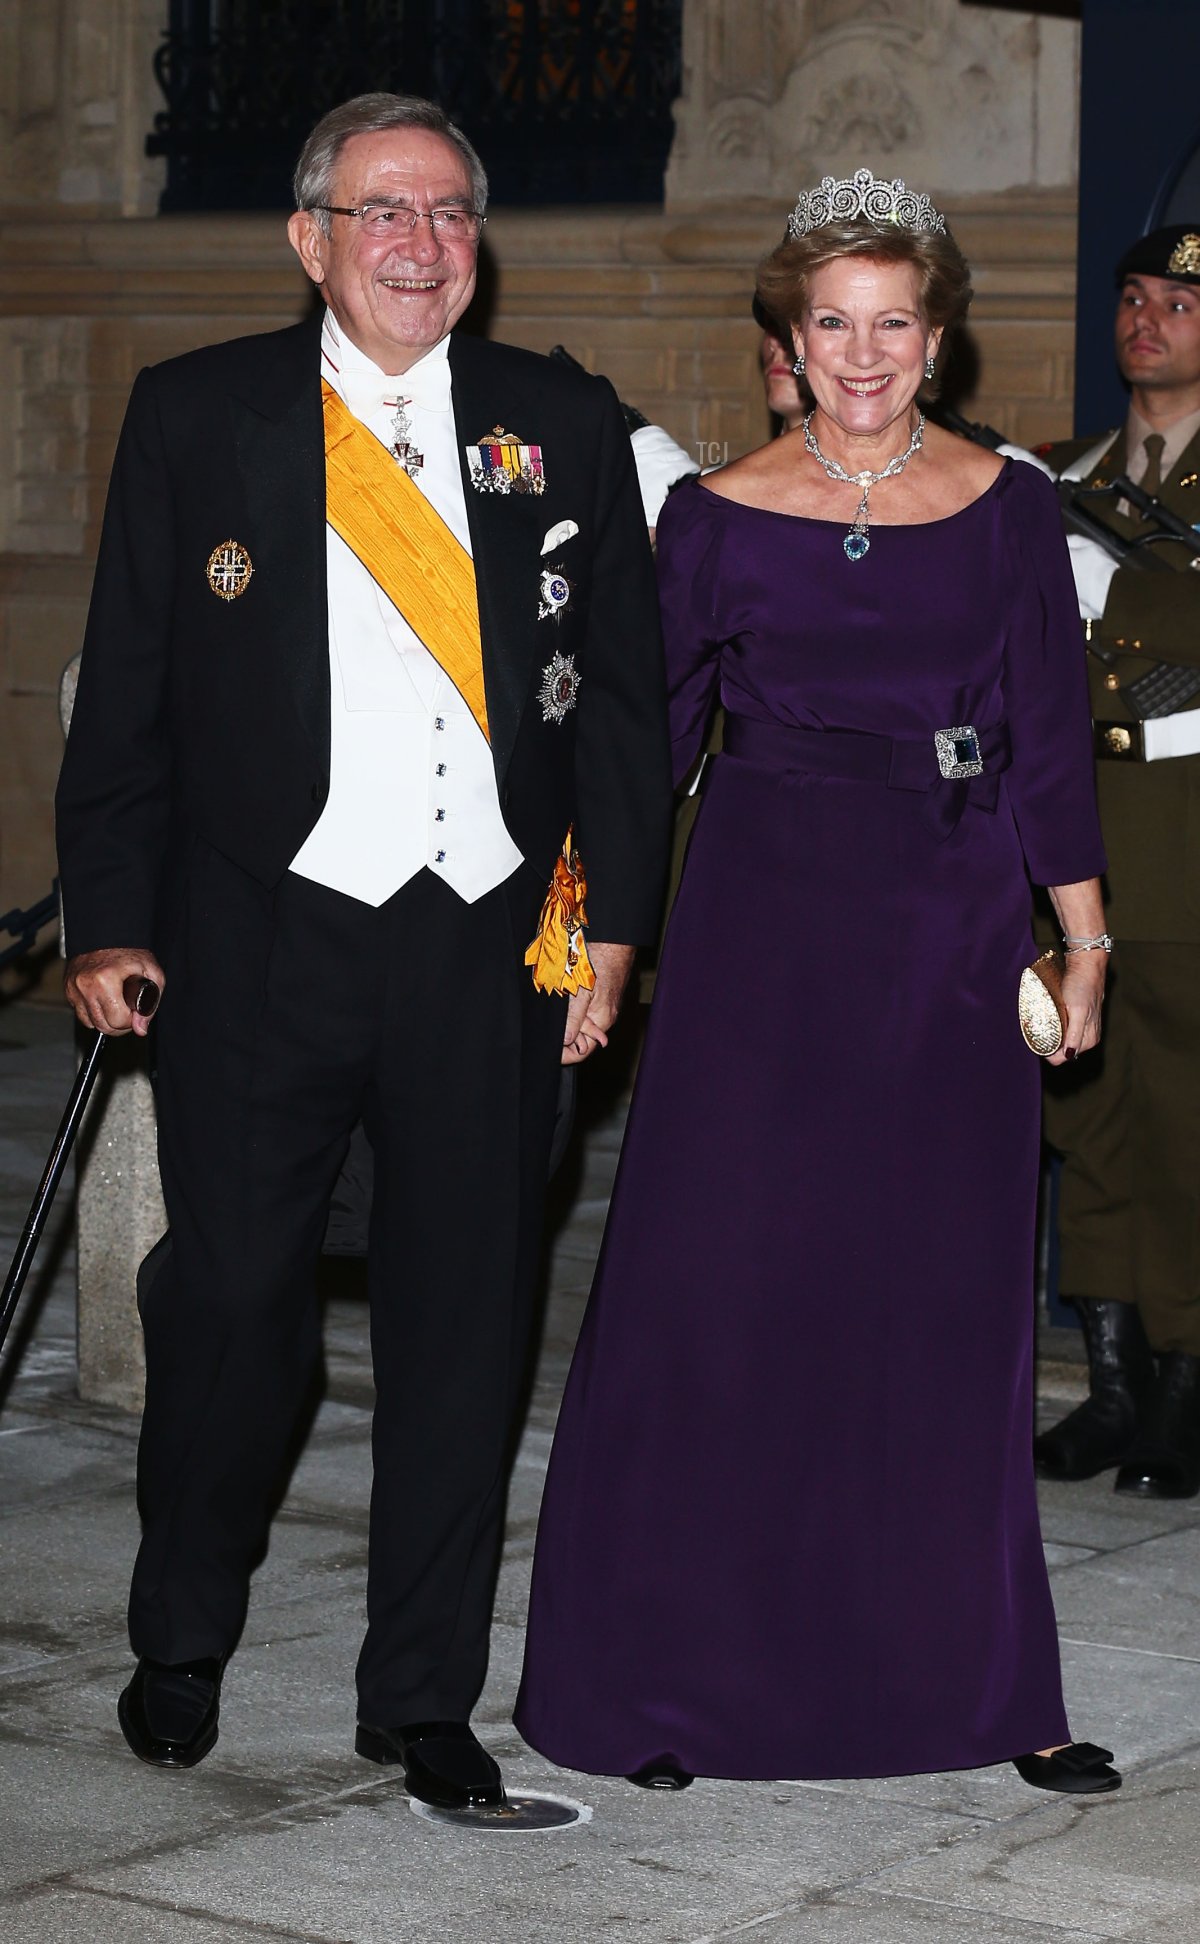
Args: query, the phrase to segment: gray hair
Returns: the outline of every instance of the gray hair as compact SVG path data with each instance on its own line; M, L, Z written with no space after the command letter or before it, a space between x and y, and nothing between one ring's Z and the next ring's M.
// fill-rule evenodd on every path
M372 92L356 97L327 113L314 127L300 154L293 180L296 209L310 211L326 234L332 230L329 215L318 212L318 206L327 203L331 194L334 172L343 146L353 135L405 128L421 128L445 138L459 153L467 166L471 181L473 206L481 215L487 207L488 178L478 154L465 135L438 104L422 98L385 92Z

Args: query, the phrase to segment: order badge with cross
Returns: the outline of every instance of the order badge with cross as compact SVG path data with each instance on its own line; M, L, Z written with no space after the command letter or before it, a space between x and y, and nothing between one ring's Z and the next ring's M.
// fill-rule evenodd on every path
M248 550L231 538L220 543L209 556L206 570L208 583L213 593L226 602L236 599L246 591L254 570Z

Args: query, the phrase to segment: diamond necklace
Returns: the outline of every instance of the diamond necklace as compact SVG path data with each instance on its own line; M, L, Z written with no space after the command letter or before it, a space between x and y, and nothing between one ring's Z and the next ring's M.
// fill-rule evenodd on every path
M843 548L848 558L854 563L864 558L870 548L868 495L872 486L901 472L912 457L922 446L926 415L920 412L908 447L904 452L893 457L881 471L864 471L851 476L839 463L823 454L811 429L814 411L810 410L803 422L804 447L818 462L832 481L854 484L862 488L861 497L851 526L843 540Z

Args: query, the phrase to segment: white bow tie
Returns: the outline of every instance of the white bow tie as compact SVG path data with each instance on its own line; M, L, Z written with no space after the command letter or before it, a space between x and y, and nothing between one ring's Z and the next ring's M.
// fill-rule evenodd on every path
M419 409L440 412L449 411L451 396L451 377L448 359L441 357L436 359L423 359L409 371L385 380L382 390L376 390L376 401L394 410L398 399L416 405Z
M450 409L451 389L448 348L444 341L433 353L427 353L407 372L393 376L384 373L339 332L331 312L326 314L322 334L322 357L336 376L345 401L356 416L368 419L385 407L394 412L398 398L408 400L424 411L444 412Z

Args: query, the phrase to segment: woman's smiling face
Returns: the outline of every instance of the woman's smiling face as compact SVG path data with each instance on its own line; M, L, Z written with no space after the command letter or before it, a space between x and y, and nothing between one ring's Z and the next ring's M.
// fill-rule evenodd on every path
M807 381L819 409L847 433L874 436L905 416L922 383L926 360L936 353L941 333L929 329L919 310L919 274L914 265L885 263L858 255L834 259L813 273L808 309L794 333L796 348L804 353Z

